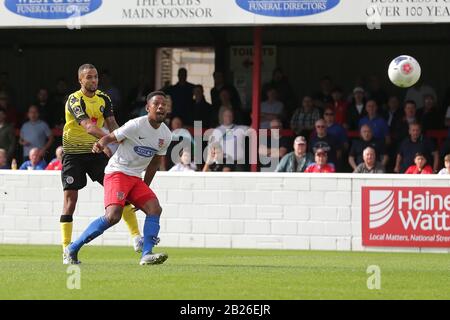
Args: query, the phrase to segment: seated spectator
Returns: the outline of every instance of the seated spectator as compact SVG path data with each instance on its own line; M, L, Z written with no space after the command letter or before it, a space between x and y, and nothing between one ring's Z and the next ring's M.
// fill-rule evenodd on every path
M328 158L326 150L322 148L319 148L315 150L315 163L309 165L304 172L307 173L331 173L335 172L335 168L333 164L329 163L328 162Z
M47 163L42 158L41 153L39 148L32 148L29 152L29 156L28 156L30 160L26 161L20 166L19 170L45 170Z
M442 175L446 175L450 174L450 154L447 154L444 158L444 168L439 171L439 174Z
M170 170L169 168L169 172L192 172L196 171L196 166L191 160L191 154L189 150L185 149L181 149L179 155L180 153L180 158L178 163L174 165Z
M218 143L211 143L207 148L207 158L205 162L204 166L202 170L203 172L207 172L211 171L213 172L228 171L234 171L231 165L225 163L229 163L228 162L223 153L222 146Z
M45 169L46 170L62 170L62 162L63 152L63 148L64 147L60 146L56 149L55 154L56 158L55 158L49 163Z
M211 100L211 104L217 109L224 104L220 96L221 91L224 87L226 89L230 95L230 104L240 109L242 105L241 99L239 93L235 87L225 81L225 74L221 71L218 70L213 73L214 87L210 89Z
M271 80L262 86L262 100L267 100L267 92L269 88L275 88L278 94L278 100L282 102L284 106L286 114L291 115L295 106L295 95L291 85L287 76L283 72L282 68L277 67L273 71Z
M202 128L210 128L214 125L216 125L218 114L218 107L214 107L205 100L204 94L204 90L202 85L195 85L193 90L194 102L194 121L202 121Z
M179 156L178 150L183 149L187 149L190 147L195 151L195 142L192 136L188 130L184 128L182 120L178 117L172 118L169 128L172 130L172 140L167 150L166 155L166 161L165 168L169 169L174 166ZM174 148L179 145L178 149L174 150Z
M415 163L414 159L416 154L419 153L423 154L427 160L428 163L432 164L433 170L437 173L439 162L439 155L434 142L430 139L422 135L421 126L419 123L412 123L409 127L409 137L404 140L401 144L397 154L396 163L394 170L394 172L400 173L401 172L405 172L409 167Z
M377 104L380 108L384 108L386 104L388 99L388 95L384 89L382 88L382 84L379 77L376 75L370 75L368 81L368 98L372 100L375 100Z
M47 88L40 88L37 93L35 103L32 105L36 105L38 108L39 113L42 120L48 124L50 128L54 128L54 121L53 117L55 112L56 112L55 108L51 103L49 97L49 93Z
M335 112L334 112L332 107L326 107L324 111L324 118L327 128L327 134L330 134L334 136L338 140L340 145L345 149L343 150L347 150L349 146L348 141L347 132L343 126L339 124L335 121Z
M385 151L385 145L383 140L376 140L372 134L372 130L368 124L361 126L360 133L360 138L353 141L349 154L348 158L348 162L352 169L356 171L357 165L358 166L364 162L363 155L363 151L368 147L372 147L375 151L376 157L376 161L379 161L383 167L386 167L388 160L388 156Z
M389 97L387 104L387 108L383 113L384 118L386 121L390 130L391 135L393 130L393 129L398 127L399 123L403 117L404 115L404 111L400 106L400 101L398 97L394 95Z
M444 121L442 120L442 116L439 110L438 110L433 96L429 94L424 96L424 108L417 110L417 116L420 120L422 127L423 132L426 133L430 130L437 130L442 129L444 125Z
M409 100L404 103L404 113L403 117L396 125L396 127L392 127L391 133L393 133L392 137L391 137L395 144L400 144L404 139L408 137L409 133L409 125L412 123L420 123L420 122L417 116L416 105L414 101Z
M320 79L319 86L320 88L319 92L315 93L313 96L314 104L321 110L325 110L323 109L332 103L332 98L331 93L334 86L332 81L330 77L326 76L325 76Z
M294 141L294 151L287 154L282 158L275 171L278 172L304 172L307 167L314 162L314 156L309 152L307 152L307 142L304 136L297 136Z
M6 150L0 148L0 169L10 169L10 165L8 163L7 155Z
M350 131L358 130L359 124L360 119L367 115L365 107L365 90L361 87L355 87L353 91L353 96L352 101L350 105L347 110L347 117L346 115L347 123L347 130L352 130Z
M231 164L234 165L235 171L247 171L248 167L246 163L246 138L250 135L249 127L235 124L234 121L234 114L232 110L228 108L224 108L219 115L221 125L213 130L211 135L209 138L210 142L219 143L223 151L223 153L228 160L227 164Z
M321 119L316 121L315 126L316 131L312 136L309 147L310 151L313 151L320 148L324 149L327 153L327 160L333 164L336 168L340 168L341 161L342 157L342 147L336 137L332 135L327 133L327 129L325 120Z
M282 102L278 100L278 94L275 88L268 88L267 95L267 100L263 101L261 105L260 114L260 128L264 129L268 129L270 126L270 121L277 118L283 118L284 112L284 106Z
M283 130L282 124L281 120L277 119L273 119L270 123L271 134L266 137L260 137L259 142L259 147L258 151L261 165L261 169L265 168L269 171L273 171L278 164L280 159L284 157L288 152L292 150L292 137L283 136L281 130Z
M356 173L383 173L385 172L384 168L382 164L376 160L376 152L374 148L370 146L369 146L364 149L363 154L363 158L364 162L360 164L355 168L353 172Z
M424 154L419 152L415 154L414 161L415 165L411 165L406 171L405 174L433 174L433 170L431 166L427 165L427 161L425 156Z
M435 89L429 85L426 84L422 82L422 79L419 79L419 80L414 86L409 88L406 93L405 100L405 102L409 100L410 100L414 101L418 111L419 110L422 109L424 105L424 99L425 95L429 95L433 96L435 101L437 100L437 95Z
M52 133L48 125L43 121L39 119L39 111L36 105L31 105L28 110L28 114L27 114L29 121L25 122L22 126L20 130L20 137L19 142L23 147L23 152L24 160L29 160L28 156L32 148L36 148L40 149L42 159L52 145L54 138Z
M0 108L0 148L6 150L8 161L14 157L16 149L16 143L15 130L13 124L7 122L5 117L7 117L5 109Z
M367 124L371 127L374 138L379 140L383 140L388 146L390 142L389 130L388 126L386 122L383 118L378 115L378 106L375 100L368 100L366 103L366 110L367 116L360 119L358 127L360 129L362 125Z
M291 129L295 132L296 135L302 135L308 138L314 129L315 122L321 118L321 115L319 109L313 105L313 99L309 96L305 96L302 100L302 105L295 110L291 119L290 122Z
M331 106L334 112L335 116L335 122L344 127L345 128L347 128L347 110L349 105L348 103L344 98L342 89L338 87L336 87L332 90L331 95L333 100Z

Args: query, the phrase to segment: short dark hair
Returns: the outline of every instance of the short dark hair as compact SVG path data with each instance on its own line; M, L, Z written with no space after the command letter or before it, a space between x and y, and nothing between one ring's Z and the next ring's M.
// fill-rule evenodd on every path
M97 68L93 65L88 63L81 65L78 70L78 75L79 75L85 70L91 69L95 69Z
M413 104L416 108L416 102L413 100L407 100L404 102L404 106L406 106L408 104Z
M154 91L150 93L147 96L146 100L147 102L151 100L154 97L160 95L158 96L163 96L165 98L167 97L165 93L162 91Z

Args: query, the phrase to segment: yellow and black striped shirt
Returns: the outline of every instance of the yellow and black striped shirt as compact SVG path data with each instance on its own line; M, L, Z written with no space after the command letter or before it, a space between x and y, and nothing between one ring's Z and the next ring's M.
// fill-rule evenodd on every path
M66 122L63 131L63 149L66 154L76 154L91 153L93 144L99 139L87 133L86 131L80 123L82 120L89 119L99 128L103 127L105 118L113 116L113 108L111 100L106 94L98 90L92 98L85 96L80 89L69 96L65 106L65 116Z

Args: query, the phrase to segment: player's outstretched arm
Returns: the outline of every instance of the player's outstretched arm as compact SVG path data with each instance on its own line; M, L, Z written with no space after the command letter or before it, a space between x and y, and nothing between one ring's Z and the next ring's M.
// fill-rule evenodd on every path
M160 166L163 160L164 160L164 156L159 155L155 155L152 159L146 170L144 178L144 182L148 185L150 185L156 172Z
M94 143L92 151L95 153L99 153L103 152L107 145L111 143L118 143L118 141L114 133L109 133L111 134L105 135L98 141Z
M92 135L97 138L101 138L106 135L105 134L101 129L96 126L90 119L85 119L80 122L80 125L85 129L88 134Z

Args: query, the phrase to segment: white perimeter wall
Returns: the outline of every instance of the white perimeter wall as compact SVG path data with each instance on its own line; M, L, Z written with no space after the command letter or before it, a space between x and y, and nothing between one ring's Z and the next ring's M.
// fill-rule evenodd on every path
M423 251L450 252L446 249L388 248L364 248L361 244L361 186L440 186L450 187L450 178L433 175L427 176L381 175L325 174L230 173L177 173L159 172L151 185L163 206L163 215L161 221L161 247L255 248L319 250ZM6 171L0 172L0 243L19 244L60 244L59 218L62 212L63 195L59 172ZM85 189L80 191L74 218L74 237L78 236L95 218L103 214L103 187L90 181ZM97 245L130 245L131 241L125 224L121 222L91 243ZM142 231L144 214L138 211L139 224Z

